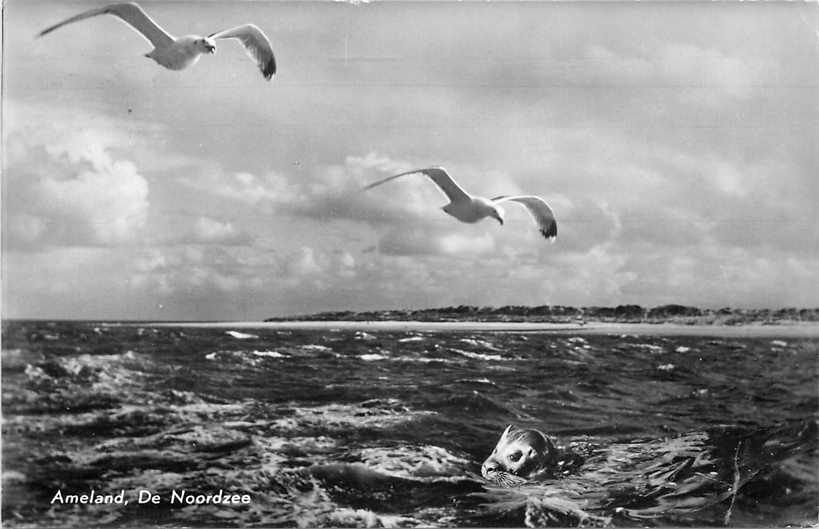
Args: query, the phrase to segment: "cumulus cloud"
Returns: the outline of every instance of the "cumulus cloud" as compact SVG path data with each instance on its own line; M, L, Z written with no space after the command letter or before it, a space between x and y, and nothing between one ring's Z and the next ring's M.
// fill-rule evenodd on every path
M247 233L235 227L232 222L224 222L205 216L200 216L195 221L190 231L187 235L182 237L182 242L189 243L213 244L228 245L241 245L250 243L252 239Z
M124 271L128 278L128 283L133 290L152 292L158 296L186 296L209 291L226 292L233 292L245 284L248 278L243 272L233 255L216 247L187 246L143 249L133 260L133 264Z
M203 185L202 179L184 178L179 180L185 185L202 189L224 198L249 203L265 211L323 221L349 220L371 227L378 233L377 249L382 252L393 255L433 254L438 255L476 255L493 251L496 242L488 232L468 233L471 228L446 215L439 209L449 201L431 180L419 173L374 189L362 191L363 186L386 176L431 165L410 162L374 152L360 156L347 156L343 163L318 168L307 178L288 177L272 172L262 177L246 174L221 177L217 174L211 175ZM459 180L479 189L485 188L484 194L515 194L521 192L514 179L499 170L479 171L467 169ZM528 215L522 207L516 215L526 219L528 228L537 232ZM565 206L571 203L568 199L558 197L557 202Z
M149 248L138 251L121 272L128 277L128 283L132 289L152 292L158 296L174 297L192 295L204 295L213 291L236 297L258 295L260 290L274 297L292 289L307 288L313 291L320 291L330 288L340 280L347 280L355 276L358 270L358 264L354 256L348 251L327 251L306 245L282 252L271 250L264 253L248 248L225 249L214 246L190 245L178 245L159 248Z
M290 256L283 264L284 269L288 278L296 278L297 280L302 277L316 275L324 271L324 267L317 262L316 257L316 253L313 248L307 246L303 246L296 252Z
M32 118L25 108L14 115L8 124L6 171L4 177L7 181L4 203L4 223L8 236L8 244L13 248L38 248L44 245L115 245L134 241L145 224L148 210L148 182L132 161L117 156L112 152L125 141L109 123L75 123L71 128L64 122L45 122Z
M213 172L204 175L184 176L177 178L180 183L190 188L201 189L217 196L242 203L254 205L266 202L277 204L289 204L300 198L299 186L293 183L285 176L275 171L271 171L260 176L245 172L228 173L220 172Z
M471 258L492 252L496 247L494 238L487 232L478 235L472 229L470 233L460 233L451 229L437 229L438 225L423 227L392 227L383 234L378 242L378 249L382 254L401 256L424 255L448 255L454 257L466 257Z
M815 274L810 268L819 262L815 256L805 259L796 258L783 252L759 253L750 249L738 247L728 248L712 241L706 241L693 252L676 249L661 253L655 251L644 255L628 254L625 268L633 272L635 278L623 285L623 296L633 299L644 300L643 304L655 304L675 303L680 299L687 299L689 304L706 306L727 305L780 307L789 305L808 306L813 305Z
M301 177L296 174L284 175L274 170L260 176L248 173L222 174L217 173L194 177L180 177L179 182L191 188L201 189L220 197L257 206L265 210L319 219L338 218L369 222L393 221L409 214L419 215L422 210L420 195L411 190L399 196L392 194L375 198L360 191L367 182L411 167L405 162L395 161L375 153L364 156L348 156L342 164L316 167L311 174ZM429 196L429 191L422 196Z

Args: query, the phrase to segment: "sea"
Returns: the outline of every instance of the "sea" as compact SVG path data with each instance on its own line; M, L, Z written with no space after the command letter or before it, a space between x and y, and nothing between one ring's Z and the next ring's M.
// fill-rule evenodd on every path
M817 526L819 492L817 426L819 417L818 334L779 336L776 327L754 336L708 332L584 332L582 328L552 331L487 329L358 329L350 327L299 328L225 324L205 326L104 322L4 321L2 329L2 522L6 527L309 527L770 526ZM557 468L549 479L510 486L485 480L480 468L508 424L544 431L573 463Z

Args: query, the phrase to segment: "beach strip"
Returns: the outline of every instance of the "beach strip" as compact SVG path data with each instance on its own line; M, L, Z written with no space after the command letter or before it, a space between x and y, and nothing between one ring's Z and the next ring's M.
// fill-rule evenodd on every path
M791 322L771 325L757 324L733 325L689 325L666 323L657 324L592 322L586 323L496 322L467 321L447 322L397 321L228 321L222 322L162 321L158 322L139 322L105 323L109 326L169 327L188 328L293 330L391 332L485 332L620 335L624 334L637 335L741 337L775 337L806 338L819 337L819 322Z

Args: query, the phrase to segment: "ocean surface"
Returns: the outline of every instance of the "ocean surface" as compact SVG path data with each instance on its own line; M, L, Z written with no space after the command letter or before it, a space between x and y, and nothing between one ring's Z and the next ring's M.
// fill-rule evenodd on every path
M172 526L316 526L348 527L613 525L618 526L728 525L745 526L816 526L819 491L817 427L819 416L818 337L764 337L644 335L567 332L292 330L224 326L203 328L81 322L6 322L2 334L2 522L7 527ZM545 431L576 459L550 480L505 488L481 478L480 467L509 423ZM88 494L93 490L97 498L121 494L128 504L78 504L53 501L56 495ZM249 503L212 503L228 494L249 495Z

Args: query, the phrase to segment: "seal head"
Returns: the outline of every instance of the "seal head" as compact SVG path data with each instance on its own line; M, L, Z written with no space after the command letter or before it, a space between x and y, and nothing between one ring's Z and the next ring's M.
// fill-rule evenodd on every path
M551 471L557 463L557 450L551 440L543 433L534 429L522 429L509 425L504 431L491 454L483 463L481 471L484 478L507 485L539 477Z

